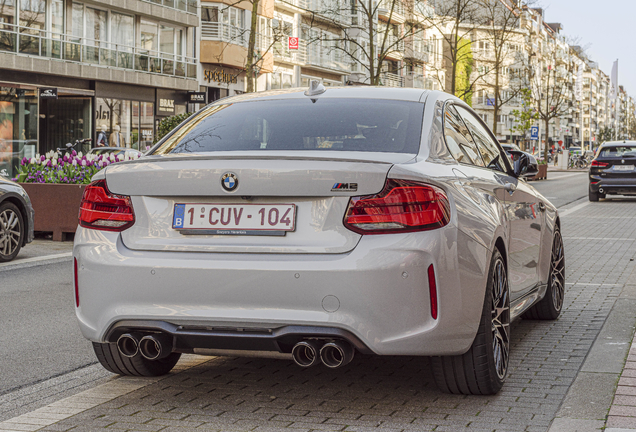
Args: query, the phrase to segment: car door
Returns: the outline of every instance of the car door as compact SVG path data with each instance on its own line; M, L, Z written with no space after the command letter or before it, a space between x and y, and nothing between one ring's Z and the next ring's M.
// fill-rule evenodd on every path
M498 204L503 196L503 184L485 164L465 124L452 104L447 104L445 108L444 123L444 130L447 146L450 152L459 163L453 170L459 185L459 199L457 200L459 229L480 242L487 248L491 247L493 234L499 225L502 218L502 207Z
M509 164L503 159L507 156L499 148L495 140L477 116L464 107L458 106L457 109L467 125L488 167L496 172L497 179L502 182L504 191L499 198L503 198L505 204L506 218L509 222L508 231L509 235L508 254L509 259L508 266L512 300L522 297L536 287L539 281L539 268L542 232L544 224L543 206L531 187L524 181L509 174Z

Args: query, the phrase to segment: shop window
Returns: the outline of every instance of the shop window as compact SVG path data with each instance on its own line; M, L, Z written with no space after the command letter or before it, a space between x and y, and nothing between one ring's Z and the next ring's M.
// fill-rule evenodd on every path
M96 98L96 126L99 130L105 125L107 130L108 140L108 146L115 147L130 147L132 133L131 122L131 101L106 98Z
M16 169L20 164L20 160L24 157L33 157L37 151L38 132L38 102L37 89L20 89L12 87L0 87L0 171L13 178L17 174Z
M61 98L45 100L41 102L40 112L43 116L43 120L40 124L40 146L39 151L42 153L60 148L65 148L65 143L72 143L76 140L91 137L92 130L91 123L91 99L86 97L59 97ZM91 146L87 144L85 148L78 148L77 151L87 151Z

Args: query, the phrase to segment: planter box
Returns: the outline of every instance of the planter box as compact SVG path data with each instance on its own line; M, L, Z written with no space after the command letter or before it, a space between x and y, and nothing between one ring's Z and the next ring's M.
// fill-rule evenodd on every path
M78 225L78 217L79 209L84 190L87 185L65 184L54 184L20 183L29 195L35 212L34 227L34 231L53 232L53 241L63 241L68 233L74 233Z
M546 179L547 177L547 164L541 164L539 165L538 166L539 172L533 177L529 180L537 180Z

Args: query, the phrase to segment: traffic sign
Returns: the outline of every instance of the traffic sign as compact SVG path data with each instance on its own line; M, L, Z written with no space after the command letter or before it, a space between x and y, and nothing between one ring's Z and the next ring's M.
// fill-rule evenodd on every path
M539 127L537 126L531 126L530 130L531 140L538 140L539 138Z

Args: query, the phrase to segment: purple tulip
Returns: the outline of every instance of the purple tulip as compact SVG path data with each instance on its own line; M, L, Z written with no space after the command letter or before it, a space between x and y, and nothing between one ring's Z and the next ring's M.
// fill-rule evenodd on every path
M21 162L22 165L26 165L28 163L28 159L25 157L24 157Z
M71 154L72 156L76 156L77 154L78 153L74 150L72 150Z
M45 155L41 155L40 159L42 162L46 160L46 159Z

